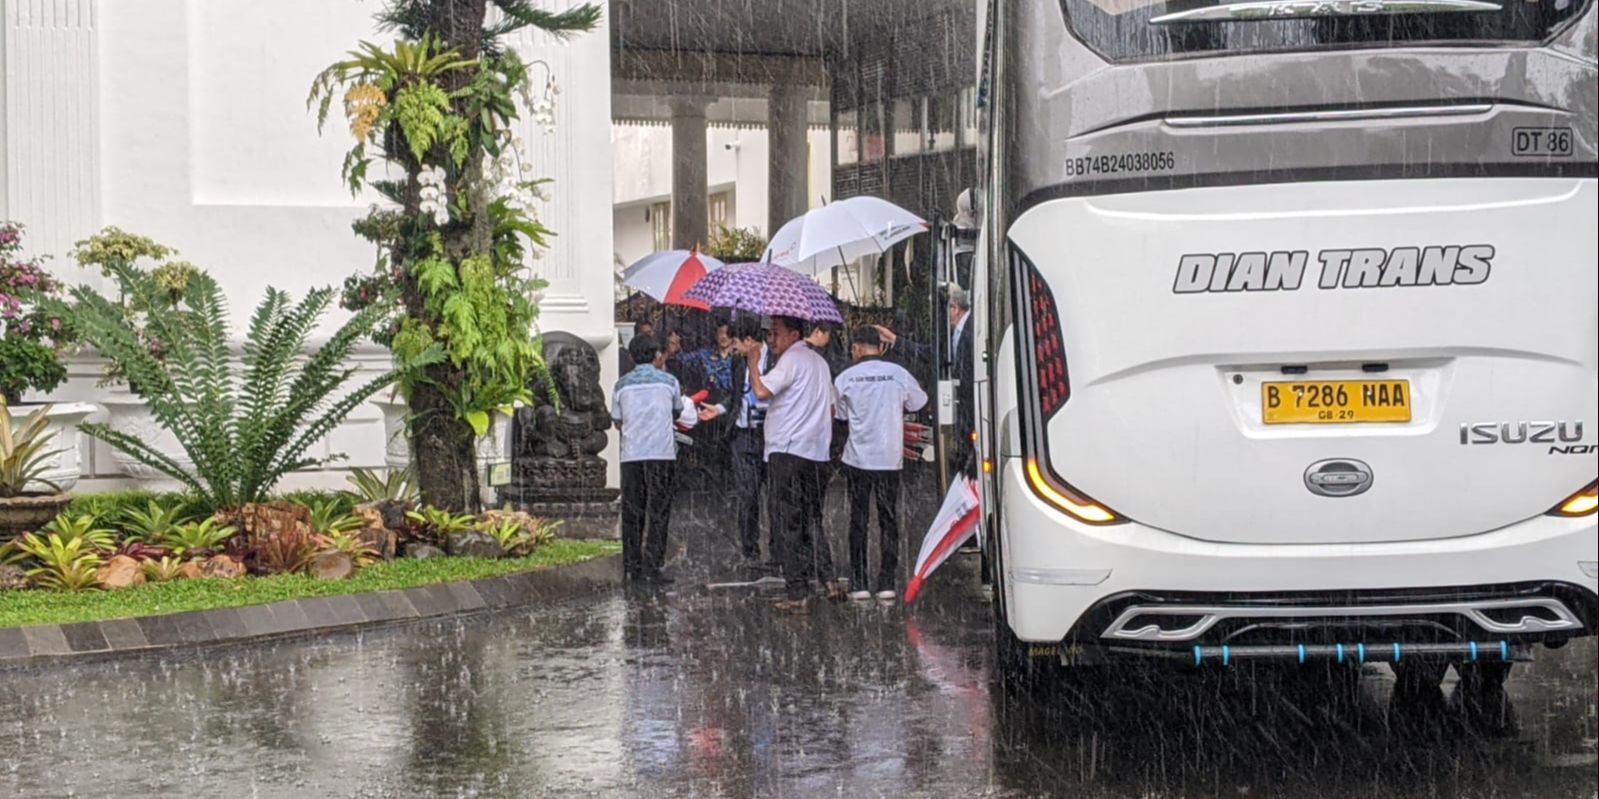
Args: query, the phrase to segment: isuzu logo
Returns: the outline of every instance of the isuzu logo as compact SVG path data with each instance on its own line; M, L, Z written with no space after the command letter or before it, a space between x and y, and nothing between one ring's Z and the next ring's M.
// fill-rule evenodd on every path
M1351 459L1329 459L1316 462L1307 468L1304 477L1306 487L1314 494L1330 497L1345 497L1357 495L1369 489L1373 481L1373 475L1369 466L1362 461Z

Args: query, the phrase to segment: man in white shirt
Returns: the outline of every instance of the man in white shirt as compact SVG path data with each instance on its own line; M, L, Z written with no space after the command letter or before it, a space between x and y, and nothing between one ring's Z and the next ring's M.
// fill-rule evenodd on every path
M788 598L782 605L790 609L802 608L813 578L826 585L834 579L830 547L819 545L816 537L826 534L821 528L823 480L832 433L832 387L827 362L803 341L805 322L789 317L773 317L768 345L778 362L763 375L757 367L758 350L747 343L741 344L749 367L748 380L758 399L769 402L765 423L765 453L773 503L772 521L773 539L781 553ZM837 586L830 586L829 598L843 598Z
M654 337L636 335L629 343L629 352L636 366L615 383L612 415L620 430L620 447L623 560L625 578L658 583L672 582L662 573L672 509L677 444L674 425L693 426L697 421L694 403L682 395L678 380L664 370L666 354Z
M917 411L926 404L928 396L912 375L901 366L882 358L882 341L876 330L868 326L854 332L850 351L856 363L834 379L836 416L848 422L849 432L842 458L849 492L850 522L851 599L864 600L873 597L868 585L868 545L871 505L876 504L879 532L879 565L875 582L878 599L893 600L897 583L899 543L897 508L903 459L904 413Z

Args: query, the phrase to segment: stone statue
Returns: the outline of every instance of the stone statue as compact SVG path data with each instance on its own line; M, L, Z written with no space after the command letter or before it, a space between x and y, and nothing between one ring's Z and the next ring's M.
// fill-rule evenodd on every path
M549 379L538 378L530 388L531 404L517 411L513 430L511 482L500 490L502 500L539 516L566 520L565 533L595 535L609 533L614 526L616 490L606 488L606 463L599 455L605 448L612 422L601 383L600 361L596 350L583 339L566 332L552 332L542 335L542 352L549 369ZM551 399L552 390L559 403Z
M600 382L600 366L597 353L588 343L570 333L556 332L542 336L543 352L559 403L559 409L552 403L550 387L541 377L532 387L533 404L519 411L519 421L532 427L533 434L526 439L526 454L533 458L581 459L585 456L597 456L605 447L612 422Z

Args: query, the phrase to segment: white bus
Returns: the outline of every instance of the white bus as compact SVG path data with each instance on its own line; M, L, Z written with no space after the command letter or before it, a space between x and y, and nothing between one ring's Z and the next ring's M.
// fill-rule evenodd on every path
M1596 172L1596 22L1591 0L979 0L982 239L975 271L981 485L1001 663L1007 676L1027 678L1125 658L1158 659L1204 670L1255 660L1393 664L1400 690L1434 690L1452 664L1467 687L1498 688L1514 662L1595 631L1599 546L1594 497L1599 460L1599 256Z

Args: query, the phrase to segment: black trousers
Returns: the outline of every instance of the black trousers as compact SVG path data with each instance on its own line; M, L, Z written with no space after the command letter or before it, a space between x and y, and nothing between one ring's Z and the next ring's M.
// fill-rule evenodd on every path
M821 507L825 462L811 461L794 455L775 453L768 459L768 474L774 499L773 516L773 540L781 551L785 582L790 597L803 597L809 592L811 580L830 581L834 576L830 547L817 542L826 533L821 528Z
M879 533L879 554L874 591L893 590L897 587L899 544L900 537L897 514L901 474L899 470L864 470L844 464L843 468L846 476L849 500L849 544L853 590L868 590L868 546L871 508L876 506Z
M674 496L675 461L667 460L625 462L621 464L621 526L624 574L633 577L658 575L664 563Z
M758 561L761 556L760 536L762 496L767 479L767 465L764 460L764 433L760 428L744 429L734 428L730 444L735 517L739 526L740 546L743 557L748 561ZM773 559L778 557L775 547L771 547Z

